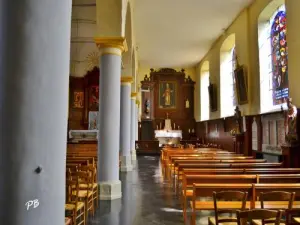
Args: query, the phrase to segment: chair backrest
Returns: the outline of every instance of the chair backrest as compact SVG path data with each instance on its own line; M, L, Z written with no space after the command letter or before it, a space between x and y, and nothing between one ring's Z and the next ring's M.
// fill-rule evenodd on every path
M265 202L272 201L287 201L288 203L287 209L291 209L292 208L295 196L295 192L276 191L275 191L270 192L260 193L259 200L260 198L261 208L264 209L265 207Z
M252 221L255 220L262 220L262 224L264 225L265 224L264 221L270 219L274 220L274 225L280 225L280 221L282 216L282 212L281 210L277 210L259 209L252 209L254 210L240 211L238 209L237 214L237 224L239 225L243 225L252 224Z
M295 209L286 209L285 212L286 221L285 222L286 225L299 225L300 215L300 209L299 209L293 208Z
M247 197L248 193L247 192L233 191L222 191L220 192L213 192L214 207L215 215L215 219L216 225L218 225L220 223L233 222L237 222L236 218L219 218L219 215L225 213L229 213L236 212L236 210L245 210L246 206ZM237 202L240 202L241 207L239 208L233 207L236 209L225 208L227 209L221 208L223 209L218 208L218 202L221 201L233 201L238 203L236 204L240 204Z

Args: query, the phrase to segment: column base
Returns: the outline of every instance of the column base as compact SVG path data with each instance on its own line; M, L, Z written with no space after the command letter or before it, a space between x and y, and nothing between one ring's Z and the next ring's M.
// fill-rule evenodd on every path
M115 181L111 181L103 182L99 182L99 199L102 200L111 200L120 199L122 196L121 185L121 181L119 180Z
M135 149L131 151L131 159L132 161L136 161L137 160L136 151Z
M120 156L121 163L121 167L120 168L121 172L128 172L133 170L132 161L131 155L127 156Z

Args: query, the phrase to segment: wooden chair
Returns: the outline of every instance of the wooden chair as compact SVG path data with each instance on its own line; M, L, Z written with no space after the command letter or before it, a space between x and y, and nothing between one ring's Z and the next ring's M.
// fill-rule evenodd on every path
M299 225L300 223L300 209L287 209L285 212L286 221L286 225Z
M94 211L93 192L93 182L92 178L90 174L86 172L82 172L80 171L78 172L72 173L72 177L76 177L76 180L78 177L79 181L78 190L72 192L72 195L75 196L75 195L78 196L80 201L84 201L85 203L85 211L86 221L88 218L88 214L89 210L94 216ZM87 188L82 188L81 190L80 185L85 184Z
M236 225L237 223L237 218L235 217L228 217L220 216L220 215L231 213L229 214L233 213L235 214L238 209L243 210L245 210L246 206L247 197L248 193L247 192L233 191L223 191L219 192L213 192L214 208L215 213L215 217L209 217L208 220L208 224L211 225L227 224L229 225L233 224ZM240 207L236 207L230 208L229 204L227 208L219 208L218 206L218 202L220 201L231 201L235 203L240 205Z
M95 167L93 166L82 166L78 169L81 171L89 172L91 177L92 177L92 181L93 199L95 204L93 204L97 206L95 207L98 207L99 201L98 187L97 178L97 171ZM81 184L79 185L80 189L87 189L87 188L86 184Z
M268 207L268 202L281 202L288 201L288 204L287 209L292 209L295 196L295 192L275 191L271 191L273 192L260 193L259 199L261 204L261 208L263 209L268 208L270 209L270 207ZM265 224L274 224L275 217L271 219L265 221ZM262 221L260 220L255 220L254 219L253 224L258 225L262 225ZM274 204L272 204L272 209L285 210L280 204L278 208L274 208ZM283 225L285 224L285 221L283 219L280 224Z
M85 205L84 202L79 201L79 194L78 196L79 190L79 178L78 178L74 180L67 180L67 184L66 185L67 191L66 196L67 198L65 206L65 213L67 217L71 217L72 219L72 225L86 225L85 209ZM73 194L74 192L78 193L74 196Z
M243 225L252 224L253 220L262 220L262 224L266 224L264 222L265 220L274 219L274 224L276 225L280 225L280 223L282 215L282 211L281 210L277 210L259 209L252 209L254 210L240 211L238 209L237 214L237 221L238 225Z

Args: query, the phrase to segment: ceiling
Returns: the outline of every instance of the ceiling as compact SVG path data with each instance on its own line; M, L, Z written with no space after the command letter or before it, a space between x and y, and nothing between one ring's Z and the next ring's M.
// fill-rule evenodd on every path
M134 19L137 48L138 46L139 61L141 66L158 67L188 67L193 66L201 60L208 51L213 43L224 31L232 22L241 11L250 4L254 0L150 0L137 0L134 5Z

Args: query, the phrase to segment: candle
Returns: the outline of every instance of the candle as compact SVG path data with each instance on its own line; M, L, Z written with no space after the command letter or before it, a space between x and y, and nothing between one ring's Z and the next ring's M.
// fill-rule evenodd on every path
M161 121L160 123L160 130L161 128Z
M175 122L174 124L174 131L176 129Z
M158 131L158 125L156 126L157 128Z

